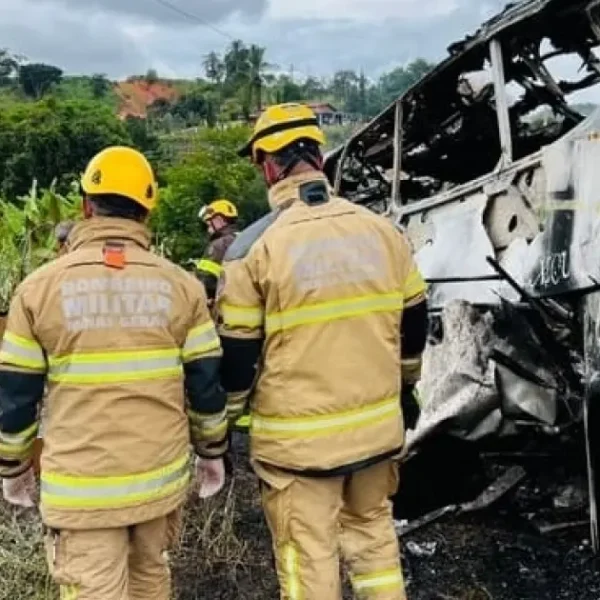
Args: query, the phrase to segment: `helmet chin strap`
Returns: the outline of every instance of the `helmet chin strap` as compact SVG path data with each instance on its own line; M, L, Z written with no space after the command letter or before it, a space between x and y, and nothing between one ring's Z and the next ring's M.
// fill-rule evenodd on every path
M273 186L288 177L295 167L300 163L304 162L310 165L316 170L321 170L322 166L322 161L318 158L308 152L298 152L293 155L281 168L278 173L275 173L274 165L270 161L265 162L263 168L265 176L269 186Z

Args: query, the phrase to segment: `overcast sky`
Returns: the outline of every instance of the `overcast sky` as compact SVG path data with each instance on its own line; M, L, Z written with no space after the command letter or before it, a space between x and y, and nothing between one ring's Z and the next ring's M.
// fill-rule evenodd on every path
M202 58L211 50L221 51L235 38L267 47L267 60L288 73L293 65L296 75L328 75L341 68L364 69L367 75L373 76L418 57L436 61L444 57L447 45L474 31L482 21L499 11L505 4L505 0L124 0L123 0L0 0L0 46L24 55L32 61L44 61L61 67L68 73L104 73L114 79L142 73L152 67L165 77L194 77L203 75Z
M477 27L482 19L492 14L504 4L503 0L303 0L299 2L295 0L0 0L0 45L27 56L31 60L53 63L70 73L103 72L114 78L145 72L151 66L166 76L202 76L202 58L208 51L224 49L232 37L267 46L269 60L287 72L293 64L297 73L325 75L341 68L364 68L369 75L419 56L434 59L442 58L446 45ZM180 9L187 16L169 8L168 4Z

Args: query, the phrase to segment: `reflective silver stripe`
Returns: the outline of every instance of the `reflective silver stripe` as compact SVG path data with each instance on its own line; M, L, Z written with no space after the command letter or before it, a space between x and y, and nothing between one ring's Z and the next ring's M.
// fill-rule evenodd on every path
M21 432L12 434L0 432L0 455L4 458L20 460L26 458L30 451L35 441L39 425L35 422L32 426Z
M81 487L61 485L50 483L46 481L41 481L41 488L44 493L60 496L68 496L74 498L100 498L123 497L130 496L134 494L141 494L157 490L164 486L176 481L180 478L187 472L188 468L187 464L178 470L162 478L146 481L135 482L120 486Z
M74 383L88 383L92 384L110 382L121 382L137 380L147 380L181 375L183 370L178 350L174 349L153 351L125 352L86 354L75 354L70 356L58 358L51 357L48 379L53 382Z
M306 325L334 320L366 315L374 312L401 311L403 307L403 295L398 293L384 294L350 298L311 305L278 313L268 314L266 318L266 333L281 331L301 325Z
M345 430L367 427L382 420L399 418L400 412L400 402L397 396L376 403L342 413L338 413L305 417L266 417L252 412L252 431L255 436L273 436L277 437L296 436L325 436Z
M190 331L187 337L183 350L183 357L187 358L195 354L200 354L219 349L220 347L220 339L212 322L194 328Z
M150 501L167 496L182 489L190 479L190 471L189 454L166 467L146 473L115 477L74 477L42 472L41 481L41 491L42 503L47 505L77 508L116 508Z
M402 571L399 569L393 569L391 570L351 578L353 586L356 592L362 591L368 589L376 589L402 587L404 583Z
M36 437L38 429L38 424L36 423L21 432L17 433L12 433L0 432L0 443L17 446L23 445L32 440Z
M46 365L45 357L42 348L35 342L9 332L5 332L0 353L0 359L15 365L38 369L44 369Z
M66 374L71 375L115 374L128 373L133 373L151 370L172 368L180 365L180 361L175 357L171 358L159 358L147 360L143 359L139 361L128 361L116 363L109 362L101 363L66 363L59 365L51 366L50 371L51 376L62 375Z
M220 427L226 418L226 411L224 410L218 413L214 414L206 414L198 413L192 410L190 410L188 414L190 419L193 423L197 424L205 428L210 429Z

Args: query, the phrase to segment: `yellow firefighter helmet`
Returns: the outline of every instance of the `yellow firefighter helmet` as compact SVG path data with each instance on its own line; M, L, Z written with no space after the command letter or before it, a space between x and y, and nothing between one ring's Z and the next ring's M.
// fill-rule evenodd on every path
M158 188L153 170L145 156L133 148L121 146L112 146L103 150L93 157L87 166L81 181L81 187L86 194L92 195L107 194L123 196L135 202L150 211L155 208L158 196Z
M255 126L253 134L247 143L238 153L241 157L251 157L255 163L260 162L260 153L274 153L297 141L305 139L311 140L320 145L325 144L325 137L319 125L317 117L309 106L297 103L286 103L268 107L260 116Z
M198 215L200 219L206 223L216 215L220 215L228 219L236 219L238 216L238 212L236 206L230 201L226 199L218 199L205 206L201 207Z

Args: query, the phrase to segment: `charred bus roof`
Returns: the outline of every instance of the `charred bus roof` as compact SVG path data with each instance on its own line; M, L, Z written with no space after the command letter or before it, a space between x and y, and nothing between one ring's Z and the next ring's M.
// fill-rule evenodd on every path
M395 144L402 157L398 161L402 203L425 198L485 175L503 163L520 160L562 136L583 120L585 116L568 103L569 95L595 85L600 81L600 61L592 51L600 42L600 0L527 0L510 4L499 14L482 24L476 32L449 46L449 57L342 145L326 156L326 172L340 193L357 202L373 203L393 196L394 177L387 173L395 167ZM547 62L562 56L577 57L582 72L572 80L557 79L551 72ZM520 97L509 106L507 88L516 86ZM401 136L395 135L397 116L401 123ZM477 88L477 75L484 83ZM497 89L502 90L496 103ZM494 61L494 44L498 50Z

